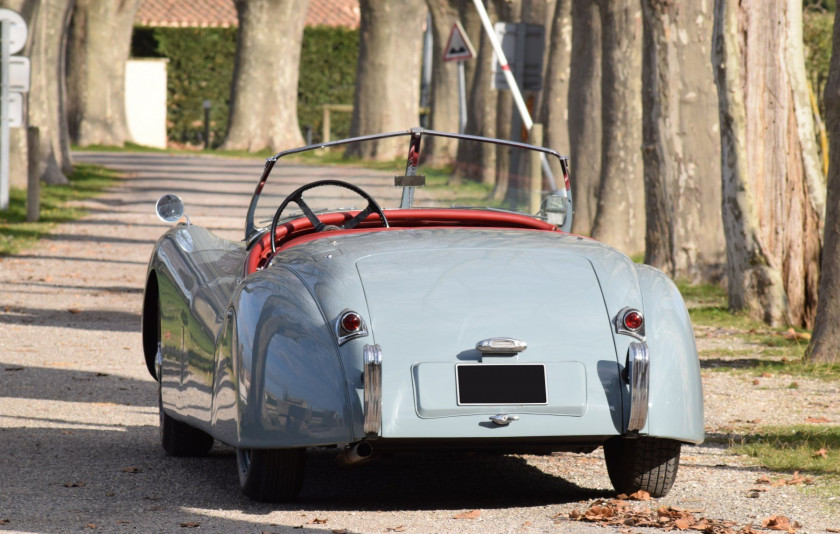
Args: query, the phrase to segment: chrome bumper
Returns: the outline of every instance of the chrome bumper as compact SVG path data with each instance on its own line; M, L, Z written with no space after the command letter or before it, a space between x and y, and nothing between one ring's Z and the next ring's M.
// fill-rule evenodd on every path
M365 345L363 350L364 366L364 418L363 429L366 434L379 433L381 427L382 411L382 377L381 370L382 356L381 347L378 345Z
M629 366L628 373L628 380L630 384L630 411L627 431L632 432L638 432L645 426L648 414L649 388L649 362L649 348L645 342L634 342L630 344L628 359Z

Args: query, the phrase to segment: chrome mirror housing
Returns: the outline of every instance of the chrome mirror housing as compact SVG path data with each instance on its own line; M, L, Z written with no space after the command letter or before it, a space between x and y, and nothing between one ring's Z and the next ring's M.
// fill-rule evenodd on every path
M178 221L184 214L184 205L182 200L177 195L171 194L166 194L159 198L155 207L157 216L163 221L167 223L173 223Z

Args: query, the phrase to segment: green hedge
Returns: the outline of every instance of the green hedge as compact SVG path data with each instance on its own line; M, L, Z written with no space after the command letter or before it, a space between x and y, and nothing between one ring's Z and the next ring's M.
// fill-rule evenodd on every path
M132 39L132 57L165 57L169 59L168 76L167 128L169 140L175 143L204 144L204 118L203 103L205 99L211 101L211 146L215 147L223 141L228 121L230 91L236 47L236 28L146 28L136 27ZM314 142L320 141L321 105L327 103L352 105L358 49L358 31L342 28L312 27L305 30L302 45L298 96L298 113L302 133L311 126ZM334 114L332 121L333 138L349 134L350 114Z

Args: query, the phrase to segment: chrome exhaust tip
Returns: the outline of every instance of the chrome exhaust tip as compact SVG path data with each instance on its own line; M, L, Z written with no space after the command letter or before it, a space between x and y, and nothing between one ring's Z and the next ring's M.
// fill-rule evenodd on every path
M372 445L366 441L362 441L347 446L343 452L337 456L336 461L339 465L348 466L357 464L368 460L372 457L373 451Z

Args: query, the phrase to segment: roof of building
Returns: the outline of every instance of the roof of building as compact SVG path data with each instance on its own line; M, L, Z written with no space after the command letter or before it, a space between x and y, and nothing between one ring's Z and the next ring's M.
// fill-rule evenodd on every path
M140 26L151 27L237 27L237 15L233 0L143 0L135 18L135 23ZM309 0L306 23L307 26L325 25L358 28L360 19L359 0Z

